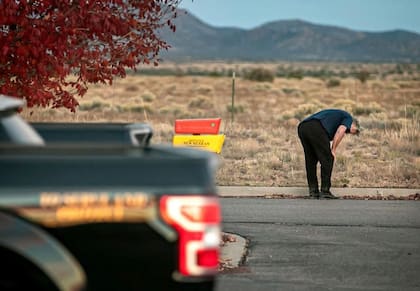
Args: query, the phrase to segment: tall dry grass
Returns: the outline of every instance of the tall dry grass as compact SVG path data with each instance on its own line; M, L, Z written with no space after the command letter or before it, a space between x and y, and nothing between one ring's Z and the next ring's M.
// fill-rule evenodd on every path
M63 110L33 108L24 110L23 116L31 121L110 122L148 122L154 127L153 143L171 143L175 119L219 117L223 119L222 130L227 136L220 158L221 166L217 175L217 183L221 185L306 186L303 151L296 134L296 126L303 117L325 108L341 108L349 111L358 118L366 129L360 136L346 136L339 148L333 174L333 187L405 187L418 188L420 184L420 143L419 139L420 113L420 74L418 69L408 73L382 74L390 71L394 65L336 64L207 64L171 65L179 71L191 69L208 69L224 72L231 70L248 70L253 67L263 67L274 71L289 66L298 66L300 70L326 67L332 71L365 69L373 72L368 80L362 83L357 77L326 79L311 77L296 78L278 77L272 82L256 82L239 77L235 81L235 96L234 121L232 122L231 94L232 80L228 77L189 76L184 74L173 76L155 76L131 75L124 79L116 80L113 86L92 85L87 94L80 102L80 106L76 114Z

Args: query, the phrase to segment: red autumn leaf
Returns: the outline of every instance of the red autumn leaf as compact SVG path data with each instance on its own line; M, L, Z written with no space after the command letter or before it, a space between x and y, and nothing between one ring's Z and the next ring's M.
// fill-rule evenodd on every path
M85 95L89 83L101 82L111 84L114 77L125 77L127 68L135 68L138 64L159 63L158 55L161 50L169 47L167 43L158 37L157 30L165 26L175 29L171 20L176 17L176 8L181 0L111 0L95 1L49 0L26 1L2 0L0 4L0 94L6 94L26 99L28 106L38 106L58 108L63 106L74 112L78 104L76 97ZM66 82L66 77L71 74L76 74L77 82Z

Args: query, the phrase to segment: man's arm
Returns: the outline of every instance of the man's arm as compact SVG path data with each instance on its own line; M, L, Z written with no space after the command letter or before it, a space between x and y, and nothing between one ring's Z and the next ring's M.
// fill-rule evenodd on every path
M336 150L341 141L346 133L347 127L343 125L340 125L337 130L334 136L331 148L331 152L335 161L336 154Z

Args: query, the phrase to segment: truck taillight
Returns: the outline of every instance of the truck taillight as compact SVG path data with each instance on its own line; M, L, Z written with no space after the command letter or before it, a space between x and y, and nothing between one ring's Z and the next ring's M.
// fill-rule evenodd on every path
M189 276L193 276L214 275L218 270L219 256L220 232L221 213L219 201L217 197L198 196L163 196L160 202L160 207L162 216L165 221L176 229L179 235L179 271L182 275Z

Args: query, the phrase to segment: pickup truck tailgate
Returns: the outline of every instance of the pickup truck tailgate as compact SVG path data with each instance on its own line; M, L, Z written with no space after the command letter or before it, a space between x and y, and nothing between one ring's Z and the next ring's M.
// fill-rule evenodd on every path
M12 215L24 220L50 235L72 254L80 264L87 277L87 286L89 290L170 290L184 289L179 284L189 279L179 273L179 232L162 218L160 203L161 197L169 195L215 197L216 193L213 179L216 163L215 157L210 153L187 149L158 146L143 148L127 146L105 146L101 147L85 145L58 145L41 147L1 147L0 152L0 207ZM198 276L194 280L206 280L206 276Z

